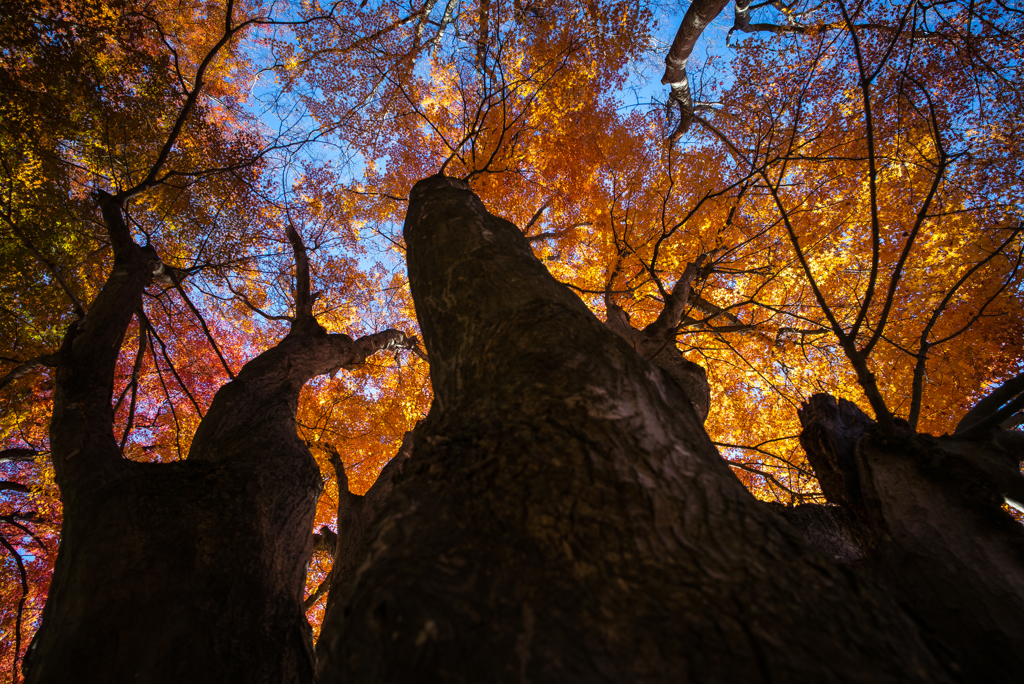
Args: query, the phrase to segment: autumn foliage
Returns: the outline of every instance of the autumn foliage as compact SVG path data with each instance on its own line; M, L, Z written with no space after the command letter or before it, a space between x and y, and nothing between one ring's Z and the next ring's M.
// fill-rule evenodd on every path
M114 391L115 437L128 460L181 460L217 389L284 335L294 301L294 258L284 228L295 226L310 252L316 317L327 330L356 336L391 328L418 334L405 272L401 227L414 181L439 172L465 179L490 209L519 226L550 271L603 317L607 297L625 310L635 328L651 323L688 265L696 265L693 292L675 338L680 350L707 370L712 396L707 430L744 484L760 498L788 503L821 501L822 494L797 440L800 403L819 391L851 399L881 421L905 420L921 433L949 433L981 394L1019 371L1024 360L1021 150L1021 13L1001 3L761 3L750 20L713 23L689 64L692 124L674 143L680 117L657 75L684 8L618 1L512 0L316 3L18 0L0 10L0 380L0 564L0 676L16 682L16 666L38 624L59 539L62 508L47 455L55 354L112 269L112 255L94 193L121 194L136 242L155 245L168 268L148 290L122 345ZM365 492L431 403L427 360L403 350L307 384L299 406L299 431L320 463L325 486L314 531L334 526L339 497L330 455L340 453L352 492ZM308 573L307 595L312 595L330 570L331 550L318 546ZM316 630L325 604L317 599L307 613Z

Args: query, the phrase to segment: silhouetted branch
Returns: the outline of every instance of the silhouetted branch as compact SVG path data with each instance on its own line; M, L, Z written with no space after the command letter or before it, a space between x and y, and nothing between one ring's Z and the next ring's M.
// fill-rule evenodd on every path
M1006 381L981 400L963 417L954 430L954 434L967 437L976 435L998 427L1024 409L1024 372Z
M59 360L58 354L46 354L34 358L19 364L5 375L0 378L0 390L15 380L29 373L42 367L57 367Z
M295 314L292 326L293 330L304 327L310 323L319 327L315 320L312 310L313 304L313 297L311 293L309 262L308 254L301 237L290 222L286 230L288 238L292 246L295 260Z
M0 450L0 464L12 462L23 462L34 461L41 452L35 450L30 448L10 448L8 449Z
M173 278L175 287L186 304L198 321L212 347L222 364L229 378L233 380L235 376L215 340L206 322L201 314L188 297L179 279Z
M80 320L85 314L85 310L81 301L70 287L60 271L52 261L45 257L14 220L5 213L3 215L5 220L12 231L33 254L48 270L71 301L75 313Z
M132 371L131 379L129 384L131 393L128 415L126 423L119 446L123 453L124 448L134 423L134 419L137 401L138 380L140 375L146 349L146 327L139 319L138 324L138 348ZM118 408L115 407L115 414Z
M14 560L19 572L21 588L21 596L18 603L15 622L15 642L11 665L11 678L13 683L17 684L18 679L17 672L17 664L19 659L21 643L21 626L24 607L27 598L28 590L27 574L21 557L14 546L10 544L4 536L0 534L0 543L11 555Z
M203 413L198 403L178 373L170 358L166 345L144 313L140 310L138 313L140 322L144 322L150 333L160 346L162 355L169 369L174 376L179 385L194 407L198 415L202 417Z

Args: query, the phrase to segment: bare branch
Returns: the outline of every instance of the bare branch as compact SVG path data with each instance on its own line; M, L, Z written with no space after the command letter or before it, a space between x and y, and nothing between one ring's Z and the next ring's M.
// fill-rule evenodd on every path
M293 322L295 318L285 315L274 315L267 313L252 303L246 295L234 289L228 281L227 286L229 290L246 305L249 309L268 320L275 320Z
M140 375L146 349L146 342L147 336L146 327L140 319L138 322L138 345L136 357L133 366L131 379L129 384L131 389L131 396L127 419L125 428L123 432L119 447L123 453L128 438L133 426L137 400L138 381Z
M21 623L28 592L28 582L26 570L20 555L4 536L0 534L0 543L11 555L19 571L21 588L21 593L16 614L15 625L15 638L14 651L11 663L11 681L16 684L18 680L17 665L19 658L21 642Z
M47 269L58 283L71 302L75 313L80 320L85 314L85 309L81 301L71 288L54 263L45 256L41 252L12 218L4 211L3 217L12 231L33 254Z
M169 369L174 376L179 385L194 407L198 416L202 417L203 413L198 403L178 373L173 363L170 358L166 345L144 312L140 309L138 313L140 322L144 323L152 336L160 346L162 355Z
M541 217L543 213L553 203L554 199L553 197L546 200L536 211L523 229L524 234L528 233L530 229ZM527 238L532 241L537 237L536 236L533 238Z
M1006 381L983 398L963 417L954 430L954 435L967 436L973 436L998 427L1004 422L1009 420L1024 408L1024 372Z
M0 464L12 462L23 462L34 461L40 452L30 448L11 448L0 450Z
M59 354L46 354L34 358L19 364L5 375L0 378L0 390L12 382L42 367L56 367L59 362Z
M188 297L180 280L172 275L172 277L175 287L191 311L198 321L213 349L217 355L230 379L234 379L235 376L215 340L206 322L201 314Z
M295 314L292 327L293 331L299 328L304 328L310 324L319 327L312 313L313 301L311 290L308 253L300 236L293 225L289 223L286 230L288 238L292 246L295 260Z

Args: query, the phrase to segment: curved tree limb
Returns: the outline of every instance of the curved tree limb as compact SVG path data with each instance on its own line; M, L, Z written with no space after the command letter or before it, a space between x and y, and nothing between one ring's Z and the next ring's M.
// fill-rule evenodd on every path
M681 118L676 130L670 138L673 142L687 131L692 121L693 111L692 95L686 71L686 66L698 39L705 29L724 9L729 0L694 0L685 14L665 60L666 69L660 83L670 86L670 102L678 103Z
M17 667L21 646L21 623L28 592L28 583L26 570L22 558L14 546L10 544L4 536L0 533L0 543L12 556L18 569L21 588L21 594L18 604L15 620L15 638L14 651L11 663L11 681L16 684L18 680Z
M34 358L19 364L2 377L0 377L0 390L15 380L43 367L57 367L60 357L56 354L46 354Z
M1024 410L1024 372L1009 379L993 390L976 404L960 421L954 430L954 435L965 436L977 435L985 431L994 429L1014 418L1020 411Z

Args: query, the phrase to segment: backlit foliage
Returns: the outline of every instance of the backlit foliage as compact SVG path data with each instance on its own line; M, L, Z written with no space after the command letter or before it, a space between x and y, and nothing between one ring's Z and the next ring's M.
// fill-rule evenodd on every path
M439 171L466 179L491 210L520 226L549 270L603 317L606 294L624 308L637 328L651 322L688 264L700 262L690 305L677 334L678 347L708 370L713 405L706 427L742 481L760 498L790 503L822 500L797 440L801 401L825 391L941 435L993 383L1021 371L1023 352L1020 85L1022 13L999 2L764 4L728 40L715 24L706 33L708 60L693 75L696 121L675 144L655 69L685 8L642 2L542 0L418 0L317 3L17 0L0 9L0 373L40 360L1 389L0 440L12 459L0 465L9 488L0 491L3 577L0 592L0 676L10 679L39 619L58 539L61 511L47 452L53 352L110 272L111 253L92 193L134 190L126 206L138 242L151 242L174 272L154 283L124 341L114 390L115 436L129 460L166 461L186 458L192 434L216 392L247 361L285 335L293 297L293 261L284 226L296 225L310 252L316 316L329 331L357 336L391 327L417 334L400 233L411 184ZM364 493L431 403L428 363L405 352L310 382L302 394L297 423L325 478L315 527L334 526L339 492L327 455L340 451L352 491ZM317 553L306 589L311 595L331 567L328 554ZM318 625L324 599L308 615Z

